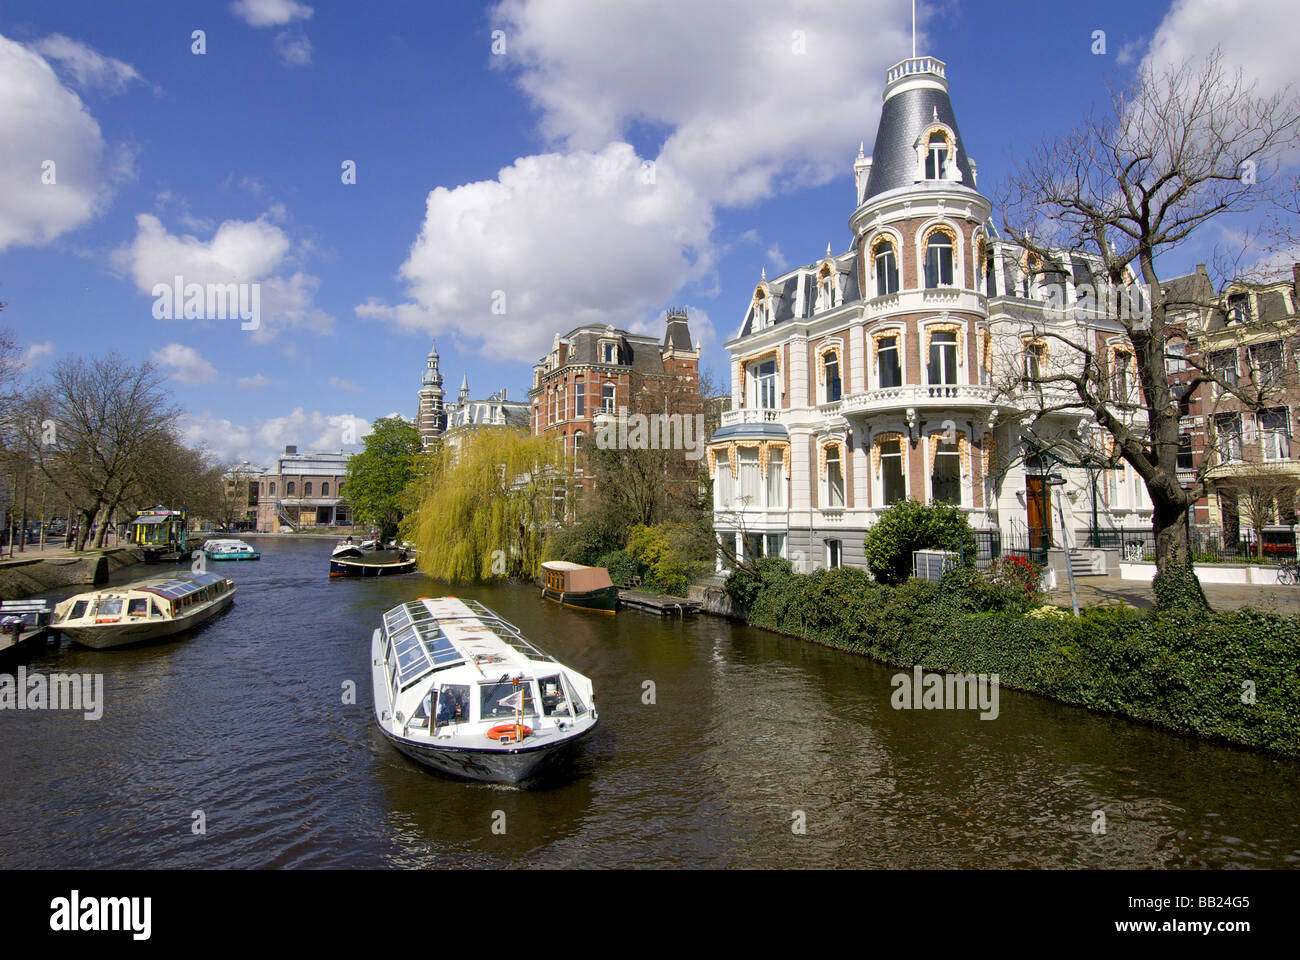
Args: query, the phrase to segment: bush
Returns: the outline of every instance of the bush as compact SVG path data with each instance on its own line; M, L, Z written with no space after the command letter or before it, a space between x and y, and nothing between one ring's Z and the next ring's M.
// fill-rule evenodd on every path
M942 599L949 604L970 612L1024 613L1034 606L1040 597L1038 568L1022 557L995 558L987 572L982 572L971 566L960 566L949 571L942 580Z
M973 565L977 550L975 539L965 514L957 507L944 504L926 505L910 499L895 504L882 513L866 534L864 547L868 568L878 581L891 585L900 584L911 575L913 551L924 549L954 550L969 564Z
M554 531L548 538L544 552L544 559L557 559L590 566L604 566L600 561L601 557L621 547L615 537L595 520L586 519Z
M710 561L701 557L701 541L697 529L692 524L664 524L655 526L639 526L632 528L625 551L643 571L645 589L676 596L685 596L692 576L711 570ZM713 549L713 540L706 541L709 550Z
M789 561L777 556L765 556L750 564L739 566L730 573L725 582L725 591L732 600L744 608L749 608L765 584L768 590L779 580L793 575L793 567Z
M613 583L619 586L629 586L635 578L645 579L645 569L626 550L616 550L601 556L595 565L603 567L607 569Z

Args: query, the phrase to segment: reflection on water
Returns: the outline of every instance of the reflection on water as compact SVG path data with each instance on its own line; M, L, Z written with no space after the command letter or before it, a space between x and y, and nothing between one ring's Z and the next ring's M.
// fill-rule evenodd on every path
M997 721L981 721L973 711L894 711L889 703L892 668L707 616L683 623L627 611L612 617L561 608L526 586L444 589L418 575L371 581L327 580L328 542L262 539L262 561L217 565L239 585L231 611L188 637L155 646L97 653L66 644L28 662L29 671L104 673L105 716L95 723L70 713L0 713L0 867L147 866L382 866L1121 867L1284 866L1300 864L1300 764L1184 739L1004 690ZM429 773L392 749L371 722L369 638L381 612L403 600L446 592L480 599L594 681L601 723L563 777L540 789L524 790L458 782ZM160 568L133 567L117 579L157 574ZM1092 832L1096 810L1105 812L1106 833ZM645 681L654 681L654 703L645 703ZM200 810L207 833L191 831Z

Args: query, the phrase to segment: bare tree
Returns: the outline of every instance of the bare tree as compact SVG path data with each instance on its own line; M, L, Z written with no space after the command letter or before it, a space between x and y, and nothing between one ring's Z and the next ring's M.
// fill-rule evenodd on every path
M1201 363L1180 397L1173 396L1166 368L1168 340L1177 327L1173 316L1186 304L1172 305L1159 276L1155 262L1221 215L1274 207L1280 201L1269 174L1278 155L1295 141L1300 124L1300 101L1289 90L1265 97L1238 72L1229 72L1217 50L1204 60L1155 72L1145 67L1132 88L1113 94L1108 116L1092 117L1064 137L1046 140L1008 181L1003 204L1009 236L1027 251L1030 269L1043 276L1059 276L1071 270L1060 251L1085 250L1100 266L1100 280L1109 289L1127 291L1139 309L1112 311L1109 318L1125 344L1122 351L1108 349L1092 329L1084 336L1044 332L1044 337L1063 344L1072 357L1034 380L1048 389L1040 412L1087 412L1109 436L1114 449L1106 453L1129 464L1143 480L1152 500L1157 562L1162 570L1177 555L1187 556L1186 511L1205 491L1200 478L1184 490L1178 475L1179 423L1199 385L1213 383L1256 405L1260 402Z

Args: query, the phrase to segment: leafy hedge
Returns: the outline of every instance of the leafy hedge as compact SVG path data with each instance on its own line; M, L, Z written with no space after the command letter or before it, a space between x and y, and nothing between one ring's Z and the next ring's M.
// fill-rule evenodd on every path
M843 569L780 576L773 568L762 581L750 606L750 623L906 667L921 665L925 670L999 675L1000 683L1089 709L1124 716L1175 731L1300 757L1300 618L1250 611L1215 613L1182 609L1151 611L1105 608L1086 610L1079 620L1035 610L1029 612L972 611L972 597L951 577L938 584L912 579L895 588L875 583L862 571ZM1255 703L1243 703L1246 682L1253 683Z

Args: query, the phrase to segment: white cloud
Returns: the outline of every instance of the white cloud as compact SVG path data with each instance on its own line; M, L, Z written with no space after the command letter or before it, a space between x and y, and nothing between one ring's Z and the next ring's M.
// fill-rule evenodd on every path
M1296 59L1293 32L1288 29L1261 29L1261 25L1291 23L1296 12L1294 0L1176 0L1155 33L1144 63L1157 68L1203 58L1216 46L1221 48L1226 64L1233 69L1241 67L1247 77L1259 81L1259 94L1273 94L1297 78Z
M140 214L136 217L137 235L130 245L114 252L113 263L131 275L141 293L151 295L156 283L171 285L178 274L186 284L258 283L260 292L260 326L250 334L255 342L267 342L284 328L307 328L323 334L331 331L333 318L314 305L320 279L301 271L287 272L292 241L286 232L263 216L254 221L227 220L220 224L210 240L204 241L190 234L179 236L169 233L155 214Z
M187 386L194 386L215 381L219 377L216 368L199 354L194 348L175 343L171 343L151 353L151 359L158 366L170 369L167 374L168 379Z
M334 376L329 379L329 384L331 388L345 392L352 393L360 392L361 388L351 381L337 376Z
M629 145L617 142L596 153L549 154L523 158L499 172L498 179L433 190L428 196L424 225L400 271L412 300L393 306L372 300L356 308L359 317L386 320L401 328L435 335L453 330L497 357L531 361L546 350L554 334L588 321L627 326L660 309L673 292L712 269L710 241L713 219L709 205L664 163L654 169L654 183L647 183L647 169Z
M277 35L274 42L274 47L277 54L286 65L295 66L305 66L311 64L312 54L312 46L308 37L303 34L285 31Z
M105 163L105 146L99 126L77 95L62 85L52 68L39 54L0 35L0 163L0 253L10 246L43 244L86 222L100 211L107 200L116 177L111 162ZM54 183L42 182L51 174Z
M730 205L758 201L785 183L820 183L849 171L858 141L874 131L886 68L906 55L911 41L907 6L890 0L830 0L792 6L788 0L712 0L708 3L610 3L606 0L573 0L564 4L520 0L502 0L494 16L508 37L506 63L521 69L519 84L543 112L542 131L563 148L593 150L625 136L635 121L666 132L660 157L707 198Z
M233 12L251 26L259 28L263 27L282 26L299 19L309 19L314 11L312 7L299 3L294 0L235 0L230 7Z
M765 255L776 271L783 271L788 264L788 260L781 251L779 244L774 244L767 250Z
M66 73L70 74L74 83L84 91L97 90L111 95L123 93L132 82L145 80L134 67L120 60L102 55L84 43L56 33L30 44L31 48L48 60L56 62Z
M190 446L207 450L224 462L249 461L269 468L288 445L297 445L300 451L360 451L364 437L370 433L370 423L363 418L350 414L325 414L319 411L308 412L299 406L286 416L254 420L248 423L240 423L213 415L210 411L182 416L180 428L183 439ZM344 435L357 438L354 443L343 444Z
M279 382L263 374L259 373L255 375L237 378L236 384L240 389L251 390L263 389L270 386L274 385Z
M55 347L53 341L31 344L22 357L21 364L24 369L28 369L41 362L44 358L53 354Z

